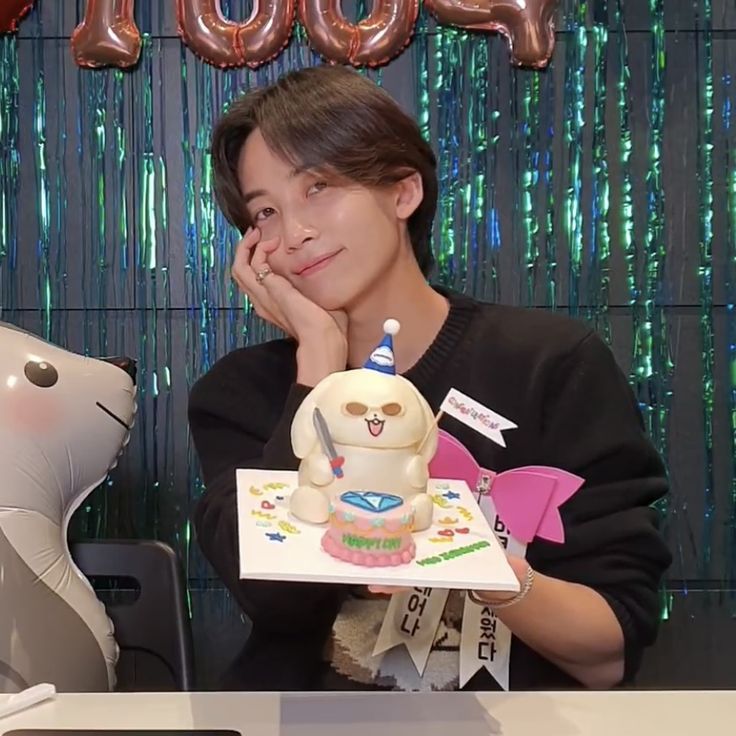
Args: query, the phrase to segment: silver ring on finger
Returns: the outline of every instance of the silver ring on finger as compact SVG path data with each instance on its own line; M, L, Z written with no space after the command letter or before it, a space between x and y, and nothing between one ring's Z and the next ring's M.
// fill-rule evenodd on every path
M257 272L255 277L258 284L262 284L266 277L272 273L272 269L268 266L264 267Z

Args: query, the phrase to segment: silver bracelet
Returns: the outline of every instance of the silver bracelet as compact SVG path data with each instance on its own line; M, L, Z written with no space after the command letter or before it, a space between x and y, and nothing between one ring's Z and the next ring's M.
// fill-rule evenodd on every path
M493 603L479 597L475 591L468 590L467 595L471 601L478 605L485 606L495 609L500 609L515 605L525 598L531 589L535 578L535 571L529 564L523 584L520 590L515 596L508 600L497 603Z

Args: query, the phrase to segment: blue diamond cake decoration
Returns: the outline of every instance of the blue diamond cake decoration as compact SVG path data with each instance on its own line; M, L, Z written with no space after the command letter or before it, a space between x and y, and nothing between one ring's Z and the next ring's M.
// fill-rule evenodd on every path
M389 511L402 505L405 501L399 496L368 491L351 491L343 493L340 497L341 501L362 510L377 513Z

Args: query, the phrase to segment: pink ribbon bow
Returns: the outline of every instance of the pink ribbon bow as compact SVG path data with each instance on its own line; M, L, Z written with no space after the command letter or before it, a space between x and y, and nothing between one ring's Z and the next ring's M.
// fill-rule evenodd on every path
M527 466L497 473L480 467L466 447L457 439L443 430L439 430L438 450L429 466L430 477L435 479L464 480L472 491L478 490L484 476L490 478L490 494L500 519L508 528L512 536L521 542L528 544L536 537L559 543L564 543L564 529L558 508L576 493L583 484L585 480L564 470L543 466Z

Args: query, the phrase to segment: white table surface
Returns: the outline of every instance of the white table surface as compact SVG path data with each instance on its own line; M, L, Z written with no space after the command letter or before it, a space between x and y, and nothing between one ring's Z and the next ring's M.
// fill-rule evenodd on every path
M431 694L377 693L272 694L266 693L83 694L62 694L23 713L0 720L0 736L16 728L81 728L225 728L242 731L243 736L475 736L498 734L505 736L651 736L711 736L736 733L736 691L641 692L583 693L435 693Z

